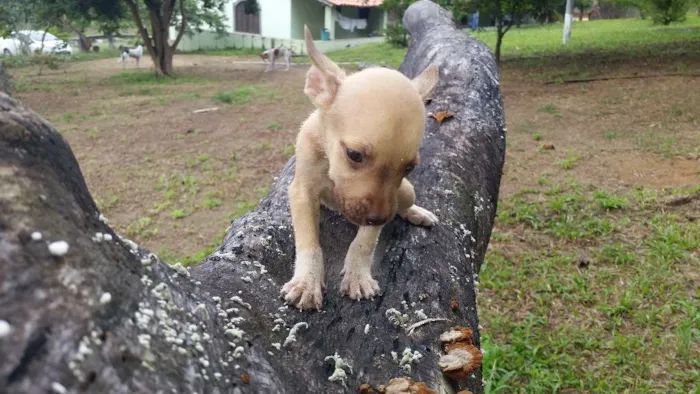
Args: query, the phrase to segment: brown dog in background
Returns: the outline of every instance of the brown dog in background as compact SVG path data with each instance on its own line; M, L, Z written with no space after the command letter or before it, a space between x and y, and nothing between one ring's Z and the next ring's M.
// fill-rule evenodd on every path
M302 125L297 139L295 176L289 188L289 197L295 238L296 256L293 278L284 285L281 292L287 302L301 309L321 308L324 284L324 262L319 240L319 221L321 204L339 212L360 228L345 257L341 292L355 299L370 298L379 293L379 286L371 274L372 259L382 227L397 214L414 225L433 226L437 221L437 216L416 205L413 185L405 178L418 163L426 116L424 102L438 81L438 68L431 65L412 81L394 69L370 68L348 76L337 65L316 49L309 31L305 25L305 41L312 66L307 73L304 91L316 108Z

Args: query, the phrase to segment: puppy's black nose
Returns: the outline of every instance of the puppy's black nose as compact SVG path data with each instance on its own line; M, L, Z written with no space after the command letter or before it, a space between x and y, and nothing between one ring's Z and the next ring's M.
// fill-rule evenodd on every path
M366 224L371 226L380 225L386 223L387 219L386 217L382 217L378 215L374 214L370 214L366 216L365 220Z

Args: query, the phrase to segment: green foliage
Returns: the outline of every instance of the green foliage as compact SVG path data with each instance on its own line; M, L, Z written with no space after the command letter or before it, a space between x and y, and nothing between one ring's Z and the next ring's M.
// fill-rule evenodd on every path
M392 24L387 26L385 33L386 41L396 47L406 47L408 44L408 33L402 23L403 16L407 8L416 0L387 0L383 2L381 7L387 12L395 16L395 22Z
M406 47L408 44L408 33L402 23L403 15L410 5L417 0L385 0L382 4L382 8L396 17L396 22L386 27L385 35L387 42L396 47ZM436 3L452 12L453 16L458 20L477 10L474 0L437 0Z
M238 105L245 104L249 103L254 97L258 95L258 90L253 86L245 86L232 91L220 92L216 94L213 98L213 100L228 104Z
M625 198L609 194L607 191L602 190L598 190L594 192L594 199L599 205L602 209L612 210L625 208L628 204L628 202Z
M388 25L385 31L385 38L387 42L393 46L398 47L408 47L408 33L402 23L397 23L390 25Z
M692 0L642 0L641 6L645 13L650 15L654 23L657 24L668 25L673 22L681 22L686 19L686 15L690 8Z
M258 15L260 11L260 7L258 1L256 0L244 0L244 10L245 14L252 15Z

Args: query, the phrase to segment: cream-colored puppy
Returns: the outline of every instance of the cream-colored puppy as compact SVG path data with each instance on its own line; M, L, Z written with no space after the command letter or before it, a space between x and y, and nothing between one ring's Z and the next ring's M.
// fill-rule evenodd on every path
M423 102L434 88L438 78L438 68L432 65L412 81L397 71L384 68L371 68L348 76L333 62L316 49L309 31L305 26L305 41L312 66L307 73L304 91L317 108L302 125L297 139L295 176L289 188L289 197L295 238L296 258L293 278L284 285L281 292L287 302L301 309L321 308L324 283L324 262L319 240L319 218L321 204L340 212L352 223L359 225L359 230L346 255L341 286L342 293L356 299L374 297L379 291L378 283L371 275L372 258L382 226L397 214L414 225L432 226L438 220L434 214L414 204L415 198L413 186L405 178L418 163L426 116Z

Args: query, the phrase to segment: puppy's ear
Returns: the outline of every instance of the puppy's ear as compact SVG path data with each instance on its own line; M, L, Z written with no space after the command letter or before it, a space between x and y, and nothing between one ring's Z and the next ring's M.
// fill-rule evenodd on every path
M432 92L438 81L439 75L439 71L437 65L430 65L419 75L412 80L413 85L415 86L419 93L422 99L425 100L429 97Z
M320 52L315 46L308 27L305 24L304 29L305 41L308 54L311 61L312 65L307 73L304 92L311 100L314 105L320 109L328 109L334 101L337 91L346 75L344 71L337 65Z

